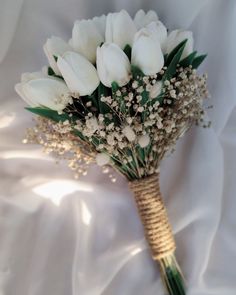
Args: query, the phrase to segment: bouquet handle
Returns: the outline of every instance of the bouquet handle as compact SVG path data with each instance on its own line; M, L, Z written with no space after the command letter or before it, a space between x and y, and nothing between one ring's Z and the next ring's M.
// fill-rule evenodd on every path
M132 181L129 184L131 190L134 194L134 196L137 206L145 231L145 235L151 250L153 259L159 262L160 264L161 275L167 290L170 295L184 295L185 293L184 281L182 273L178 264L175 258L175 252L176 246L170 223L169 222L166 210L161 195L159 181L159 174L157 173L148 177Z

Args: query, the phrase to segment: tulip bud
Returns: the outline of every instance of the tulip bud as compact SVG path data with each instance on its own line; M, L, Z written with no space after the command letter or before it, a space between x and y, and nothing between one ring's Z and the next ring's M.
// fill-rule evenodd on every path
M164 65L164 58L161 50L160 43L154 38L152 38L151 34L146 30L148 29L141 29L140 31L136 33L134 42L132 50L131 61L132 64L139 67L145 75L153 75L157 73L161 70Z
M111 42L117 44L122 50L128 44L132 47L134 36L137 30L133 21L129 14L124 10L123 10L118 13L110 13L107 15L106 30L105 36L106 42Z
M157 22L152 22L146 26L146 28L149 32L151 36L155 39L156 39L156 41L160 43L162 50L164 47L164 46L167 36L167 30L166 28L161 21L155 21Z
M72 38L70 42L71 46L72 44L73 49L77 51L88 59L91 63L95 63L96 59L96 50L99 45L103 42L104 42L104 38L102 34L101 34L98 26L96 26L94 21L92 20L82 20L80 21L76 21L73 28L72 34Z
M102 46L97 48L97 69L99 77L102 83L107 87L111 87L112 82L116 82L120 87L128 83L130 79L130 73L131 69L129 60L125 53L115 44L111 43L104 43Z
M46 107L56 111L61 112L68 104L72 102L72 98L71 97L70 92L65 83L59 79L43 78L36 79L30 80L29 81L16 84L15 89L18 94L32 107Z
M164 45L164 52L168 54L180 43L186 39L188 40L185 46L183 53L182 52L181 60L183 59L193 52L193 36L191 31L175 30L171 32L167 38Z
M69 88L73 94L83 96L92 94L99 84L99 80L96 69L88 60L79 53L71 52L66 52L63 56L58 58L57 64L59 69Z
M145 14L144 10L140 9L136 14L134 18L134 22L138 30L144 27L145 27L152 22L154 22L158 21L158 17L155 11L151 10L146 13Z
M58 37L54 37L54 36L49 39L48 39L43 48L46 55L48 59L50 66L57 75L60 75L60 72L57 66L56 59L55 61L55 56L58 57L59 55L63 55L66 51L70 51L71 49L71 48L68 43L65 42L65 41Z

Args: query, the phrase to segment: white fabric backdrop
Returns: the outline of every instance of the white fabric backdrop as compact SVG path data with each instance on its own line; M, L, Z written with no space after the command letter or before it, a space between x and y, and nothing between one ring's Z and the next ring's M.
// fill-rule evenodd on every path
M236 224L235 213L236 209L235 188L236 159L235 155L236 141L236 63L235 59L236 45L235 31L236 25L236 0L155 0L108 0L50 0L0 0L0 97L1 101L0 116L0 183L0 295L149 295L164 294L157 267L150 257L134 202L125 181L120 178L114 185L94 166L88 175L79 181L74 181L72 172L63 164L56 166L51 158L43 155L39 146L26 146L21 143L25 128L31 124L31 115L23 109L24 104L15 93L13 87L22 72L37 70L46 63L42 48L46 38L54 34L69 40L74 20L125 8L132 14L138 9L155 9L162 20L168 24L170 29L178 27L189 28L194 31L197 49L201 52L208 52L209 56L201 70L209 72L209 86L212 97L208 104L214 104L214 108L208 112L214 126L209 129L194 128L178 143L176 152L161 164L161 186L178 245L177 256L187 280L189 288L188 295L236 295L236 237L235 232Z

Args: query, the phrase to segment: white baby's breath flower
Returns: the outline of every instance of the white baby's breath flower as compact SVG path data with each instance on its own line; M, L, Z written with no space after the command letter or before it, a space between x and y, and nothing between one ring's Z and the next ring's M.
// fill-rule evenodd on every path
M144 148L147 147L150 142L150 138L148 134L144 134L146 135L142 135L138 140L138 144L139 142L140 147Z
M125 126L122 131L125 136L128 140L129 141L131 142L135 140L136 138L135 132L133 130L130 126Z
M94 117L92 117L86 120L86 125L90 132L90 134L94 134L99 128L98 122L96 118Z
M161 93L162 86L162 82L160 81L159 81L155 83L152 87L149 94L151 99L158 97Z
M98 153L96 157L96 161L97 165L102 166L107 165L109 163L110 159L110 158L107 154L103 153Z

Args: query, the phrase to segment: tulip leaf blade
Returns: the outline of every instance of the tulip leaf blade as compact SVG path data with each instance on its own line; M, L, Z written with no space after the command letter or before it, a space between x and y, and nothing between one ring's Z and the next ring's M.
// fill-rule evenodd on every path
M59 56L53 55L55 62L57 62L58 58L58 57Z
M186 38L185 42L181 42L182 44L182 46L180 47L175 55L167 68L167 69L164 75L163 76L163 81L168 80L169 80L175 75L177 66L179 62L185 47L187 39Z
M180 61L179 65L183 67L187 67L191 65L192 65L193 62L197 53L197 51L195 51L193 52L187 56L187 57Z
M47 73L49 77L50 76L54 77L64 80L62 76L57 75L51 67L48 67Z
M50 76L54 76L55 74L54 70L50 67L48 67L47 74Z
M198 56L193 60L192 64L192 68L194 69L197 69L200 65L205 59L207 56L207 54L205 54L203 55Z
M124 48L123 52L124 50L124 52L127 56L130 61L131 61L131 57L132 49L130 45L128 43Z
M112 92L115 93L117 90L118 92L119 87L118 83L114 81L111 83Z
M184 48L188 40L189 39L186 39L181 42L168 54L165 65L166 66L168 67L171 63L174 58L181 48Z
M144 75L145 76L141 69L138 67L134 65L131 65L131 72L134 80L140 80L140 77L141 79Z
M98 101L99 113L104 114L105 114L110 112L110 110L109 106L105 103L101 101L101 97L106 97L110 95L110 92L109 88L104 85L100 82L100 83L98 87Z
M64 121L69 120L71 119L67 113L58 114L58 112L54 110L43 108L38 107L34 108L30 107L26 107L25 109L35 114L52 120L56 122Z
M25 109L35 114L46 118L58 123L59 122L63 122L67 120L69 120L70 121L74 119L70 117L69 114L66 113L58 114L58 112L54 110L42 108L36 107L37 108L27 107ZM85 138L79 130L75 129L70 133L75 134L73 135L80 137L81 140L85 140ZM75 121L78 118L74 118Z

